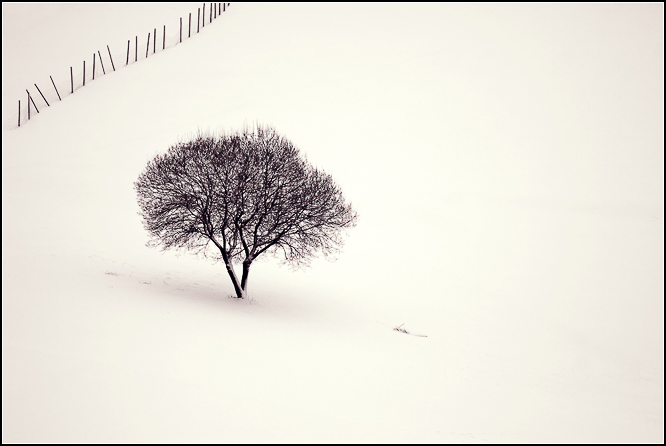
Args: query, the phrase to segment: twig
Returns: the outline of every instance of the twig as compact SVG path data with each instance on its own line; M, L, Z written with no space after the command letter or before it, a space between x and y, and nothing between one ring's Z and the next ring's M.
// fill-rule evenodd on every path
M397 331L402 333L409 334L414 336L423 337L427 337L427 335L423 335L415 334L409 332L405 329L401 327L405 324L403 323L398 326L393 328L394 331Z

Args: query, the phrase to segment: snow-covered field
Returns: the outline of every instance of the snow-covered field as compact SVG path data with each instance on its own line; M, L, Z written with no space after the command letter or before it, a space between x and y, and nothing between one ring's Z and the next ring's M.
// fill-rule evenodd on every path
M221 18L182 44L101 77L47 108L20 129L2 131L2 442L664 442L663 4L531 4L350 5L233 3ZM361 216L337 262L318 260L307 270L292 271L269 258L252 266L249 301L236 300L224 267L187 255L147 249L132 184L151 157L198 130L233 130L256 121L274 126L337 180ZM3 123L32 84L50 86L49 75L62 72L110 42L124 42L195 10L202 4L3 4ZM402 326L418 337L392 330Z

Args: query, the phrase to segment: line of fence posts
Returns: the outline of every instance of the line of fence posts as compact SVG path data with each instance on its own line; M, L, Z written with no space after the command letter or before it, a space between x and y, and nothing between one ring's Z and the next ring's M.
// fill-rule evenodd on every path
M217 3L213 11L213 3L210 3L210 12L209 23L212 23L213 18L217 18L218 10L220 15L225 10L228 3ZM197 9L197 34L200 30L200 25L205 28L205 2L202 7ZM93 66L92 79L95 79L96 56L99 56L100 63L104 74L106 74L100 51L98 49L97 54L93 53ZM31 102L38 114L40 113L29 91L25 89L28 96L28 121L31 117ZM70 65L70 77L71 93L74 93L73 80L73 67ZM52 77L53 76L49 76L55 91L60 101L63 101ZM138 36L135 36L135 62L138 61ZM191 19L192 13L188 14L188 38L191 37ZM115 71L115 66L109 46L107 44L107 49L113 70ZM155 55L156 49L156 28L154 28L153 35L153 52ZM163 25L163 50L165 49L166 41L166 25ZM50 107L50 105L36 83L34 85L42 97L46 104ZM129 62L130 44L130 39L128 41L126 60L126 66ZM180 17L180 21L179 42L182 43L182 17ZM150 38L149 32L147 38L146 58L148 57ZM83 74L82 78L83 86L85 86L85 59L83 62ZM18 102L18 126L20 126L20 99Z
M197 33L200 31L199 22L203 28L205 25L205 19L201 20L201 16L205 17L205 2L203 5L203 11L198 7L197 29ZM217 18L218 8L220 9L220 14L226 8L226 3L218 3L214 9L215 14L215 18ZM138 36L135 36L135 62L138 61ZM156 49L156 28L154 28L153 37L153 52L155 55ZM191 13L189 13L188 20L188 38L191 37ZM163 50L165 49L166 43L166 25L163 25ZM182 43L182 16L180 20L179 42ZM126 57L126 66L129 62L130 41L129 39ZM114 72L115 70L115 66L113 62L111 53L108 44L107 49L112 65ZM146 58L148 57L150 37L150 33L148 33L147 40ZM210 5L210 21L212 24L213 14L213 2ZM93 52L93 81L95 76L95 55ZM103 72L105 75L101 53L98 51L99 58L102 65ZM84 62L84 84L85 86L85 60Z

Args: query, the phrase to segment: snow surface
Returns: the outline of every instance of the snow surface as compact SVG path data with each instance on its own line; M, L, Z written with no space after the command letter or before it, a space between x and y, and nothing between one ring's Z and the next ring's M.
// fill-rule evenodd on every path
M47 108L22 128L2 132L2 439L8 442L664 442L663 131L663 4L363 4L233 4L223 16L189 41L106 75ZM310 269L294 272L269 258L252 266L249 300L237 301L222 265L147 248L132 185L149 158L198 130L233 130L255 121L273 125L337 180L361 216L337 262L315 261ZM68 68L111 42L123 42L195 10L201 4L3 4L3 123L32 84L46 85L57 70L67 82ZM401 327L421 338L392 330Z

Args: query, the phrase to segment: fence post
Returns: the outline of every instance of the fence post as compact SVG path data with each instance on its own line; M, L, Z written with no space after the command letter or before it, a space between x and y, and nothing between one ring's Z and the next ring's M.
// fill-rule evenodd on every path
M18 100L18 127L20 127L21 108L20 107L20 100Z
M85 59L83 62L83 86L85 86Z
M191 35L191 13L189 13L189 20L188 35L188 39Z
M26 89L27 94L28 92L28 97L29 99L32 103L34 107L38 114L39 112L39 111L30 94L28 90Z
M128 39L127 56L126 63L126 67L128 64L129 58L130 44L130 40Z
M182 17L180 17L180 32L179 43L182 43Z
M213 15L213 3L210 3L210 14L209 23L212 23Z
M149 47L150 33L148 33L148 34L147 44L146 55L146 59L148 56Z
M214 10L214 18L217 18L217 5L215 5ZM213 8L213 3L211 3L211 8Z
M153 52L155 55L156 47L156 28L154 28L154 34L153 38L154 44L154 48Z
M51 76L50 77L50 78L54 87L54 89L55 89L60 101L61 101L61 98L58 91L56 86Z
M165 25L163 25L163 51L165 48Z
M103 70L103 74L105 74L105 69L103 65L103 62L100 51L98 49L98 55L100 60L100 64Z
M109 46L107 44L107 48L109 55L112 65L113 70L115 71L115 68L114 63L112 59L112 56L110 52Z
M34 84L40 94L44 100L48 107L49 106L50 108L50 105L44 96L41 91L38 87L36 83Z
M202 28L205 27L205 3L203 3L202 20Z
M71 92L73 95L73 70L71 65L70 67L71 84Z
M95 53L93 53L93 65L92 69L93 67L92 76L92 80L94 80L95 76Z
M135 36L135 63L138 59L138 36L139 35Z
M200 23L200 18L201 8L198 8L197 25L197 33L199 33Z
M227 11L226 10L226 3L223 3L222 8L223 6L223 12Z

